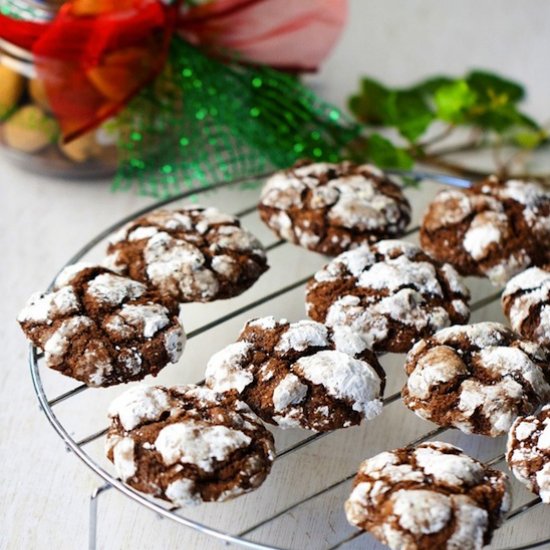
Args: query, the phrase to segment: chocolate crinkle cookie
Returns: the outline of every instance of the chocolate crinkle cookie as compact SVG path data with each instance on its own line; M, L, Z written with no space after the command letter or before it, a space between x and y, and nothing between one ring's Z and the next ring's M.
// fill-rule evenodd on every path
M118 476L126 483L137 490L181 506L213 501L225 501L258 488L269 474L274 457L273 437L247 405L227 395L219 395L207 388L190 385L170 387L140 385L129 390L114 400L109 409L111 425L107 435L106 448L107 456L114 464Z
M550 405L545 405L537 415L517 418L512 427L508 437L506 459L509 466L516 478L525 485L534 493L538 495L544 503L550 504Z
M67 267L59 276L52 291L47 293L34 295L19 315L18 320L24 332L34 345L44 350L46 365L90 386L107 386L141 379L150 374L155 375L169 363L176 363L181 355L185 340L184 331L178 319L178 304L163 300L158 292L149 290L141 283L116 274L105 268L82 263Z
M536 183L516 180L502 181L493 176L469 189L442 190L430 205L424 217L420 233L421 246L435 259L452 264L461 274L488 277L494 285L501 286L514 275L532 265L540 266L550 262L550 193Z
M506 285L502 298L502 303L505 314L508 318L513 329L523 337L536 342L545 347L550 348L550 265L543 269L534 266L512 278Z
M206 384L218 392L231 392L247 403L264 421L285 428L299 427L315 431L327 431L359 424L363 418L372 419L382 411L383 372L374 355L366 349L364 344L359 338L337 339L329 328L312 321L290 323L285 320L276 321L272 316L248 321L236 342L226 347L211 358L206 368Z
M213 208L190 207L178 210L161 210L150 213L129 223L111 238L105 264L117 272L154 287L182 303L187 302L205 302L233 297L248 289L268 268L265 252L260 242L250 233L242 228L238 219L230 215L222 213Z
M519 339L510 329L498 323L483 322L466 326L455 326L441 330L432 337L418 342L408 354L405 368L408 375L408 380L402 392L404 403L419 416L443 426L460 428L463 432L494 436L506 434L517 416L531 413L541 404L550 399L550 353L531 342Z
M363 462L355 479L354 488L345 505L346 516L350 523L370 533L390 548L396 550L478 550L490 543L494 530L499 527L505 514L510 509L510 495L506 475L499 471L488 468L456 447L443 442L427 442L412 448L404 448L381 453Z
M343 339L358 335L363 339L368 347L376 351L405 352L420 338L427 336L444 327L454 324L467 322L469 315L469 293L452 266L433 261L416 245L405 241L388 240L343 253L315 274L314 278L308 282L306 291L307 313L313 319L331 326L338 338Z
M258 208L262 219L279 237L314 251L333 256L360 244L374 242L384 238L401 236L410 221L410 206L399 186L389 179L383 172L371 165L357 165L347 162L333 164L302 161L290 169L277 173L268 180L262 192Z

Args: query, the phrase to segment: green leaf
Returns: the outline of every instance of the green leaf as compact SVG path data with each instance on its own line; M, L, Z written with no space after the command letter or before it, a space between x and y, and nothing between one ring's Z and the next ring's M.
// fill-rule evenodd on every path
M435 117L421 92L410 91L395 91L390 93L386 101L386 111L390 125L396 127L402 136L413 143L422 135L423 135Z
M371 162L382 168L395 168L408 169L412 168L414 161L407 151L401 148L395 146L392 142L377 133L369 135L366 147L366 151L367 159Z
M452 84L456 80L450 77L444 76L435 76L427 79L416 84L409 89L409 91L419 92L423 94L429 95L433 95L438 89L446 85Z
M375 125L381 125L386 124L387 115L385 109L385 102L390 92L386 87L373 79L367 78L362 78L360 93L349 98L348 106L352 113L361 121L366 124Z
M458 80L450 84L445 85L436 90L435 95L436 113L439 118L447 122L456 124L464 122L469 109L474 105L477 99L477 94L469 86L465 80Z
M540 145L548 139L548 134L543 130L522 129L513 133L512 137L512 141L522 149L534 149Z
M496 74L485 71L476 70L469 73L465 79L471 89L477 92L480 99L485 99L494 100L494 98L506 98L506 102L510 102L515 103L525 98L525 90L521 85L511 80L506 79Z

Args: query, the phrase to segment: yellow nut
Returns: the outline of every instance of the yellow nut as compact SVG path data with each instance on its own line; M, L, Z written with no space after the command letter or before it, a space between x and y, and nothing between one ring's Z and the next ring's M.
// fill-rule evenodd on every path
M36 104L44 110L51 113L51 109L44 85L42 81L34 78L29 80L28 87L29 94L34 103Z
M32 105L26 105L15 112L3 125L3 136L7 145L13 148L27 153L31 153L39 151L55 141L58 131L58 127L57 123L54 119L43 112L38 106Z
M8 115L16 106L20 99L24 89L24 77L11 69L3 65L0 65L0 119L1 119Z
M98 156L101 152L101 147L97 142L95 136L95 132L89 132L67 143L59 142L60 150L71 160L77 163L81 163L93 157Z

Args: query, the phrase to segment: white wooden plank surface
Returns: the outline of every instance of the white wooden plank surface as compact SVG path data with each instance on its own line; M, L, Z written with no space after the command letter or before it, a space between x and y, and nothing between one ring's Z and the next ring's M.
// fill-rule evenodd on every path
M110 194L108 182L54 181L18 170L0 157L0 249L2 253L2 324L0 330L0 549L86 549L88 533L88 497L100 481L73 456L65 452L62 443L38 409L26 363L27 346L15 322L16 314L30 293L44 288L62 263L97 232L122 217L150 203L150 199L129 194ZM324 96L339 102L355 85L358 74L369 73L402 84L436 71L460 72L470 65L494 67L525 81L532 91L530 111L544 117L550 78L544 67L549 35L544 29L550 19L550 4L542 0L501 0L496 18L493 1L469 0L452 4L430 0L351 0L352 16L344 37L323 71L311 80ZM266 484L255 493L221 507L211 505L191 511L190 516L238 531L353 471L361 459L432 429L395 402L373 423L326 437L276 464ZM102 497L99 512L98 548L105 549L216 548L222 545L158 517L112 490ZM255 540L277 540L284 547L315 549L337 542L340 535L353 533L344 520L341 504L349 488L349 482L251 534ZM186 308L186 326L189 331L211 318L297 277L309 274L323 262L319 257L288 247L272 252L272 268L250 292L232 301ZM225 323L216 332L193 339L179 365L167 368L157 379L160 383L184 382L199 379L208 354L233 340L248 314ZM79 435L104 426L102 413L108 401L122 389L116 388L104 391L90 391L57 408ZM549 534L548 509L541 506L499 531L493 548ZM273 304L265 304L253 311L255 315L274 313L294 320L303 316L303 295L299 289ZM489 458L498 453L503 443L454 433L444 438L458 443L477 456ZM394 390L403 382L402 357L384 357ZM62 392L73 384L54 372L44 376L48 391ZM227 192L209 199L222 202L228 211L236 211L245 195ZM252 215L244 221L266 244L274 239ZM300 432L276 434L279 448L285 448L305 435ZM381 548L366 535L350 543L346 548ZM501 318L499 307L474 314L474 320ZM477 298L487 290L488 284L468 281ZM426 197L419 191L411 193L417 214ZM101 455L101 440L90 445L90 452ZM517 504L529 497L525 491L518 491Z

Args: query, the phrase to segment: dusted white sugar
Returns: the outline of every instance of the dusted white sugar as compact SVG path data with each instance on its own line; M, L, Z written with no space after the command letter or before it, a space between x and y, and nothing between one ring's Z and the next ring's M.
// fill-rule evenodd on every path
M261 193L261 201L264 205L276 208L287 209L293 206L300 206L302 203L301 194L306 189L306 185L297 178L280 173L276 173L268 179Z
M294 233L292 225L292 220L285 212L281 210L272 215L271 215L269 223L274 230L279 233L282 238L289 241L294 241Z
M468 325L455 325L438 331L434 336L435 341L445 344L450 339L457 338L467 338L475 346L479 348L483 348L491 346L497 346L505 341L505 335L510 331L504 325L494 322L481 322Z
M491 244L500 244L504 236L501 230L507 227L507 215L498 213L486 211L475 217L464 237L463 245L465 250L476 260L480 260L486 257L488 253L488 249Z
M412 261L404 254L395 258L389 258L382 262L375 263L370 269L361 273L358 280L358 285L362 287L377 289L387 289L390 291L394 291L405 286L414 288L422 292L438 296L442 296L442 290L440 285L437 280L435 269L431 263L419 261Z
M550 423L545 426L540 435L537 443L537 447L541 449L546 451L550 451Z
M247 322L247 326L252 327L256 327L261 328L266 330L270 330L276 327L278 324L274 316L267 316L265 317L252 320ZM286 319L282 319L278 322L281 324L285 324L287 321Z
M165 494L172 502L178 506L193 506L199 504L201 500L200 496L195 491L195 482L192 480L183 478L175 481L169 484L166 489Z
M538 184L532 181L512 180L507 180L504 185L498 188L498 196L501 198L509 198L525 206L533 207L541 199L548 197L548 193Z
M123 481L126 481L136 474L137 468L134 458L134 450L135 444L133 439L129 437L120 438L114 445L113 450L113 460L117 474Z
M86 262L82 261L65 267L57 276L54 284L54 288L58 289L64 286L69 285L73 278L77 275L82 271L88 268L97 267L97 265L90 262Z
M455 377L468 374L468 370L465 364L452 348L445 346L438 346L428 351L422 356L413 372L409 376L407 382L407 387L411 395L424 400L430 396L432 387L453 380ZM411 353L415 353L414 349Z
M484 543L484 537L488 524L488 512L475 505L475 502L465 495L453 495L452 499L455 507L456 529L449 539L447 544L449 549L457 550L470 548L475 549L479 549L483 547ZM500 510L504 512L508 510Z
M155 442L155 447L162 457L165 464L169 466L178 462L193 464L207 472L213 471L215 462L226 460L234 450L250 445L251 437L238 430L231 429L221 425L212 426L188 421L168 425L160 431Z
M308 389L307 385L301 383L299 378L293 374L287 374L275 388L273 392L273 401L275 412L281 412L289 406L302 402L306 395Z
M138 385L128 390L112 401L108 410L108 414L110 418L118 417L123 428L127 431L131 430L140 424L147 421L158 421L164 412L171 410L171 406L166 391L160 387L142 385Z
M143 337L147 338L151 338L160 330L167 326L170 322L168 315L168 310L163 306L159 304L150 304L132 305L124 304L118 315L125 323L135 328L141 327Z
M240 393L250 384L254 381L254 377L251 371L247 370L249 366L246 361L248 353L251 348L251 344L241 341L227 346L223 349L212 356L208 362L205 374L208 386L218 392L225 392L234 389Z
M48 364L53 365L59 364L68 350L72 338L79 333L88 329L94 324L88 317L82 316L75 316L63 321L54 333L50 335L44 346L44 350Z
M251 251L265 259L265 252L261 244L257 238L249 232L237 226L229 225L218 227L212 239L212 243L209 248L213 253L218 251L218 248L227 249L244 252Z
M386 256L391 256L398 253L410 258L421 252L421 248L417 245L409 241L405 241L396 239L386 239L377 242L373 247L373 249Z
M165 348L171 363L176 363L182 355L186 340L185 334L181 326L176 326L167 330L163 335Z
M427 474L432 476L436 482L460 486L469 486L478 483L482 480L484 473L484 469L482 465L466 455L462 454L445 454L439 451L443 448L433 449L429 447L420 447L413 452L419 466Z
M301 358L293 365L293 369L314 384L318 384L324 386L329 394L334 397L351 403L353 410L358 411L368 419L372 419L382 411L382 404L380 400L381 381L376 371L365 362L358 360L338 351L327 350L318 352L313 355Z
M399 490L392 495L391 500L393 504L393 514L397 516L399 524L405 529L417 535L437 533L443 529L449 522L452 514L451 501L449 497L437 492L425 490Z
M443 274L448 284L451 291L464 296L469 297L470 294L468 288L464 284L458 273L452 265L445 263L440 266L440 270Z
M234 274L238 276L238 265L236 261L230 256L226 255L221 255L219 256L213 256L211 263L212 269L218 273L231 280L235 279L234 278Z
M334 280L339 278L343 269L347 270L353 277L359 277L365 269L376 261L374 254L368 246L361 246L341 254L335 259L315 274L315 280L321 282Z
M387 337L389 328L386 316L374 315L371 309L360 306L360 299L355 296L344 296L332 304L329 308L325 321L326 325L332 327L339 338L345 338L345 334L359 334L368 348L372 348L375 343L382 341Z
M127 238L131 241L135 241L143 239L147 239L158 233L159 229L155 227L149 226L141 226L143 227L138 227L130 232Z
M518 291L524 291L533 289L537 289L541 287L550 288L550 272L537 267L532 267L515 276L508 282L504 291L503 296L511 295Z
M323 347L328 345L328 332L326 327L320 323L308 320L304 320L295 323L291 323L286 331L281 335L280 340L274 350L284 353L290 351L302 351L310 347Z
M398 219L400 211L394 199L376 190L374 182L361 175L351 175L334 179L328 182L327 186L336 189L339 195L338 199L329 212L328 217L333 223L349 228L356 228L360 230L370 230L386 226L389 222L394 222Z
M515 428L515 437L520 441L524 440L530 437L532 433L536 430L537 426L535 423L529 422L520 422Z
M19 322L31 321L36 322L47 322L58 317L72 314L78 312L80 306L78 298L71 287L63 287L58 290L44 295L38 293L33 295L19 314L18 319Z
M481 350L475 354L485 369L490 372L502 376L510 376L519 375L529 382L531 386L537 395L550 397L550 386L547 382L542 369L531 360L521 349L512 347L488 347Z
M480 406L483 414L489 421L490 427L490 435L494 436L506 433L512 424L517 414L514 404L521 400L524 394L524 389L518 382L509 378L505 378L488 386L475 380L467 380L462 383L458 409L464 413L469 419L474 413ZM469 426L460 426L463 431L469 432Z
M153 236L148 242L144 250L144 259L147 265L147 275L153 283L162 288L171 281L176 281L184 295L192 294L198 290L204 298L212 297L218 292L219 284L215 276L205 265L205 257L199 249L186 241L175 239L166 233L162 232Z
M89 282L87 286L86 293L102 303L114 306L121 304L126 299L130 300L138 298L146 291L145 285L129 278L107 273L99 275Z

